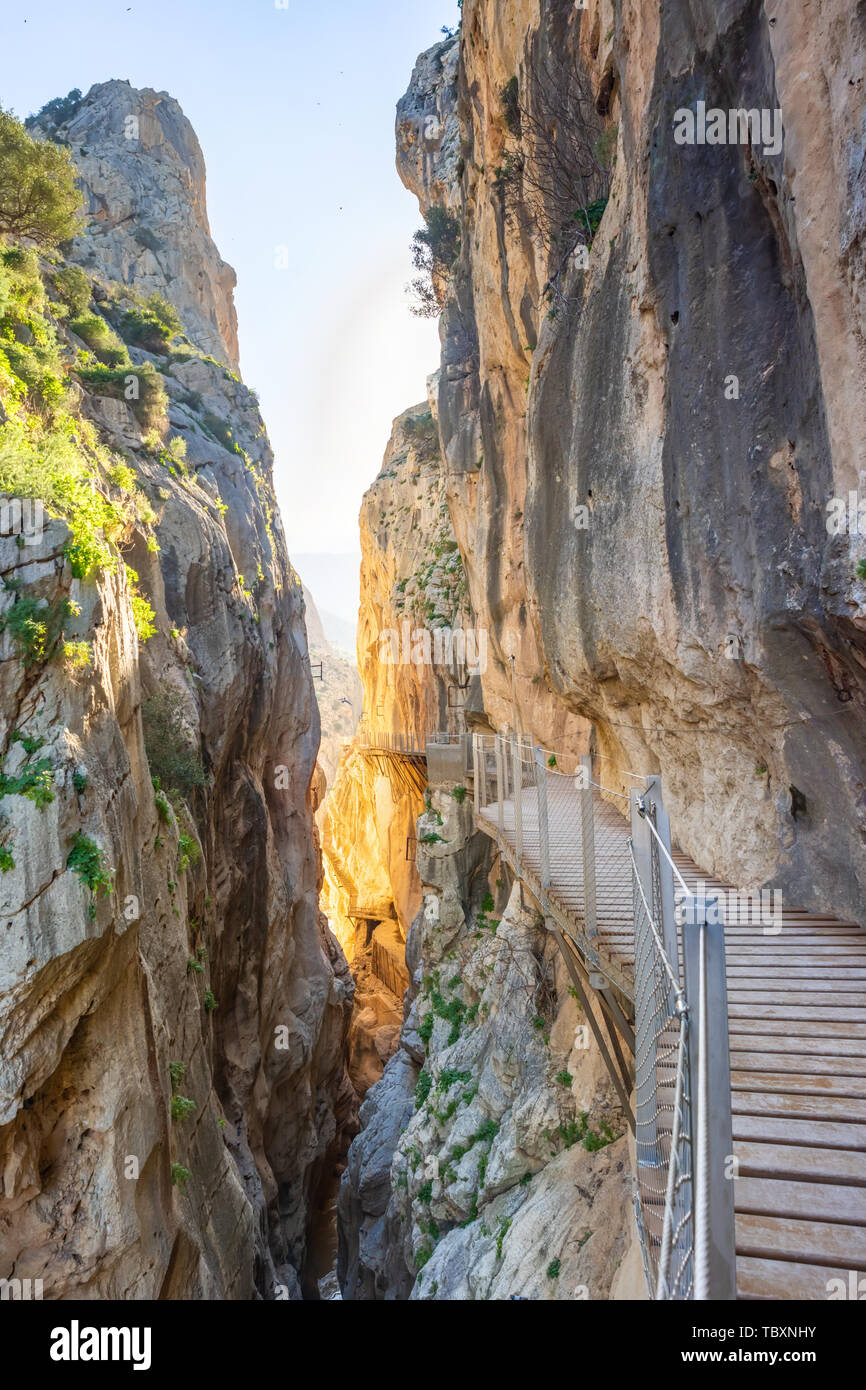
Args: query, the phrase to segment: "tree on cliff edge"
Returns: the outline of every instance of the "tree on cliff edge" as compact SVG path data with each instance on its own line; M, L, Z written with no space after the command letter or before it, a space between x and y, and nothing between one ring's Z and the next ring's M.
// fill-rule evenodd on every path
M0 235L30 239L41 247L52 247L76 234L81 196L75 182L75 170L68 150L53 144L34 139L14 117L0 108Z

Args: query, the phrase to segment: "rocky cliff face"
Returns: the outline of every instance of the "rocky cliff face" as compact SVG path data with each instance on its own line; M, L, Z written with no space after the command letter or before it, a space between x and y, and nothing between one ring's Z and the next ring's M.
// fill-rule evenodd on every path
M349 1046L350 1075L360 1095L366 1094L395 1050L402 1019L402 995L409 981L404 959L406 938L422 902L415 857L416 823L424 807L422 771L372 751L381 734L400 734L423 748L427 733L462 726L462 709L471 681L464 636L471 630L463 570L449 519L433 404L425 402L397 417L378 477L365 496L360 517L362 556L358 649L364 716L354 743L343 754L322 814L325 878L323 906L351 962L357 986Z
M830 2L808 20L775 2L667 0L652 12L630 1L465 0L461 34L421 55L397 114L398 172L419 199L434 253L430 292L442 301L438 420L447 506L467 578L470 609L490 642L475 723L520 728L541 744L576 753L591 739L607 768L662 772L676 839L705 868L749 888L770 882L799 904L862 918L864 807L864 582L856 575L863 539L828 528L828 505L862 484L863 401L852 385L863 363L864 11ZM417 833L424 905L407 935L408 993L400 1049L366 1099L341 1190L341 1278L346 1298L636 1297L644 1290L630 1219L627 1141L595 1051L578 1046L580 1021L549 942L473 832L468 807L437 787ZM676 113L705 107L758 112L750 138L726 143L677 144Z
M465 649L447 648L446 634L467 634L474 640L463 567L449 517L435 419L429 404L423 403L397 418L379 475L365 496L360 517L362 560L357 652L365 710L357 744L376 743L376 733L401 734L422 747L428 732L457 727L471 681L471 662L462 659ZM416 821L423 807L420 785L402 779L385 759L372 759L360 745L346 752L326 807L323 841L326 869L326 910L350 955L354 930L347 913L353 904L397 920L404 938L420 906L420 889L412 854L407 855L407 840L414 841Z
M863 362L864 101L862 8L828 2L811 19L773 0L733 0L720 6L669 0L652 11L633 3L465 0L461 39L422 56L398 113L398 168L426 210L440 203L460 219L461 247L444 303L439 416L449 505L478 623L490 629L491 659L484 682L484 704L497 728L511 721L511 654L523 724L542 743L574 748L591 720L601 752L622 768L662 773L675 835L697 863L747 888L772 882L797 904L861 918L864 878L864 585L856 573L863 536L827 533L828 503L862 486L863 399L853 385ZM587 253L565 257L521 172L520 158L543 154L553 92L569 92L575 71L587 74L592 151L608 185L581 237ZM780 111L783 143L676 144L675 113L700 101L710 108ZM576 190L558 185L552 195L579 202Z
M397 764L358 746L345 757L325 817L326 896L333 919L351 905L398 916L408 988L386 1018L376 968L379 926L367 951L354 925L348 943L358 986L351 1036L351 1072L365 1098L339 1195L340 1281L346 1299L566 1298L640 1294L640 1268L631 1234L630 1174L624 1121L552 945L502 865L494 870L492 842L472 829L472 810L459 783L408 792ZM366 496L361 516L363 565L358 657L365 691L365 721L358 739L376 745L376 731L405 731L422 741L426 730L484 726L487 717L477 695L487 668L486 631L474 622L450 515L433 411L421 405L397 419L380 475ZM435 634L447 631L472 637L471 660L436 665ZM568 1222L553 1220L570 1202Z
M575 1299L642 1296L642 1273L630 1217L631 1174L622 1113L568 984L564 966L538 916L494 869L492 842L473 830L471 807L450 789L438 788L419 824L419 866L425 902L411 929L406 954L412 977L399 1049L360 1110L362 1131L351 1147L340 1193L340 1279L346 1299Z
M230 273L207 239L203 164L192 130L171 98L112 82L93 89L65 130L97 216L71 253L88 277L83 289L21 251L3 257L14 291L5 304L4 417L0 458L6 479L60 499L41 536L0 538L3 580L0 697L2 740L2 1063L0 1067L0 1276L43 1279L45 1298L249 1298L299 1290L310 1194L352 1106L342 1056L353 983L316 900L320 874L309 793L319 739L300 589L289 564L271 482L272 456L255 398L224 363L237 360ZM27 341L53 351L71 403L31 414L15 385ZM182 313L186 335L158 353L141 347L141 300L129 298L131 284L157 290ZM20 423L24 420L48 464L30 478ZM131 111L141 118L138 157L127 154L122 125ZM158 226L161 248L133 247L139 231ZM84 468L90 504L68 507ZM28 303L26 334L15 316Z
M132 88L128 82L115 80L93 86L76 110L58 127L46 119L36 122L35 129L70 146L83 189L86 231L73 243L72 256L101 277L126 284L146 295L154 290L167 295L181 315L186 331L199 349L238 371L239 352L233 291L236 281L234 270L222 260L212 240L207 216L205 163L198 139L176 100L164 92Z

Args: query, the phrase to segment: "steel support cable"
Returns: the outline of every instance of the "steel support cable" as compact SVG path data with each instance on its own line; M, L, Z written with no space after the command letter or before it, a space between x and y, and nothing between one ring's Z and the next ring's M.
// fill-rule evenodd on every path
M651 817L646 814L645 805L641 799L640 805L641 813L653 836L659 849L664 855L685 893L690 894L688 886L659 835Z
M684 1011L688 1010L684 994L677 975L674 971L666 953L664 945L659 935L652 917L651 911L646 900L635 860L632 840L628 839L628 844L634 875L633 881L638 890L657 949L677 998L677 1003Z
M613 796L630 801L630 793L626 792L617 791L607 787L600 783L593 781L589 784L598 790Z

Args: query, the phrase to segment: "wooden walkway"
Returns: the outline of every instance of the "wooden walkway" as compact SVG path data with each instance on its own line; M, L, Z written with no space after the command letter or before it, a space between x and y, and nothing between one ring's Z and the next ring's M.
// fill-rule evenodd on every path
M734 1150L740 1168L735 1188L738 1297L746 1299L828 1299L835 1278L848 1287L850 1271L866 1285L866 934L857 925L784 907L768 931L722 882L701 872L687 856L675 851L673 858L688 888L718 892L726 906L725 929ZM632 883L628 822L607 799L594 795L598 937L593 940L606 973L632 994L634 966ZM579 794L565 777L548 790L551 878L550 898L561 926L575 940L585 945L582 855L576 849L580 832ZM479 827L494 837L532 892L539 887L541 867L537 793L524 787L521 800L522 851L518 865L514 804L504 801L500 835L497 804L481 808Z

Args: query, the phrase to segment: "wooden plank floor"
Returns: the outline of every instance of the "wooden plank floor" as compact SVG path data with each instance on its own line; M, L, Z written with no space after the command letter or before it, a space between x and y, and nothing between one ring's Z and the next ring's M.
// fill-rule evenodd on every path
M782 905L777 916L763 919L725 884L703 872L678 850L673 858L688 888L719 892L725 916L734 1152L740 1168L735 1188L738 1297L746 1299L827 1299L835 1281L866 1277L866 934L858 925ZM634 965L629 823L610 802L595 797L596 871L600 953L632 979ZM584 897L579 797L569 778L548 779L552 897L578 930L583 930ZM530 787L522 792L523 864L538 879L541 874L536 792ZM516 853L515 811L511 801L503 803L502 837ZM499 809L494 804L481 810L481 828L496 829Z

